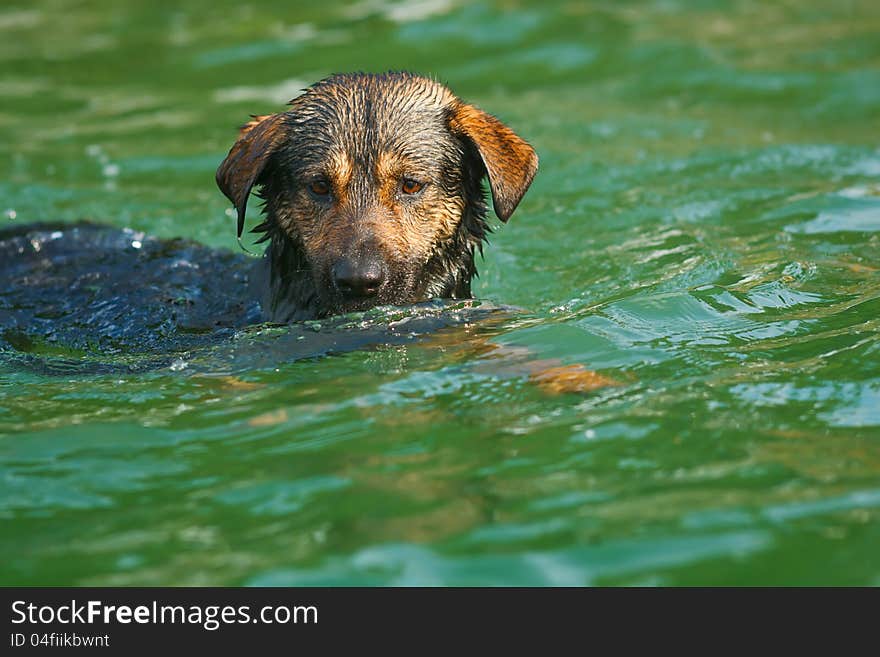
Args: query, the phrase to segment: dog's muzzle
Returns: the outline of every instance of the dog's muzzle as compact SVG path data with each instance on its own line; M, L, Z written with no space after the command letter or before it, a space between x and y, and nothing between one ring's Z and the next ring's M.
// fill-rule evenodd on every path
M387 270L384 263L377 257L371 255L360 258L352 259L343 259L334 264L331 270L331 276L334 288L345 300L362 300L376 296L380 290L387 277Z

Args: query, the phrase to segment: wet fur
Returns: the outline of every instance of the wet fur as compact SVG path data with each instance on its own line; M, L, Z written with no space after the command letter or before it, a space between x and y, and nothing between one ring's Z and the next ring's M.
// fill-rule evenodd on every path
M530 146L494 117L457 99L448 89L428 79L402 73L382 75L341 75L317 83L280 114L256 117L246 125L216 174L218 185L236 206L240 236L248 197L255 186L264 202L265 220L255 228L269 244L256 272L248 272L248 259L227 250L218 251L184 240L157 240L129 230L90 224L40 224L0 229L0 357L46 374L127 372L175 366L184 354L210 347L262 319L281 322L321 317L378 304L408 304L431 298L470 298L475 256L489 233L483 178L488 178L496 216L506 222L530 185L538 162ZM291 326L286 338L250 349L248 340L239 342L246 368L279 359L305 357L409 340L414 333L506 316L503 308L464 306L453 313L434 312L427 303L411 317L407 334L374 326L355 331L326 322L320 333ZM446 349L455 344L463 358L491 355L476 366L504 376L526 376L551 393L584 393L617 383L579 365L535 358L523 347L496 344L468 330L440 330L431 340ZM382 258L389 273L378 295L356 302L341 300L327 277L335 261L365 255ZM315 175L325 176L334 188L333 198L317 204L305 189ZM427 183L419 198L403 198L399 185L405 176L418 176ZM110 362L90 358L48 357L60 347L120 357ZM236 349L206 361L211 371L234 364ZM244 279L258 294L244 293ZM186 367L204 367L197 358Z
M386 304L407 304L431 298L471 298L471 282L476 273L474 259L490 232L483 179L488 177L496 214L506 222L536 174L538 159L533 149L496 118L458 99L449 89L433 80L407 73L335 75L312 86L282 113L258 117L247 123L217 173L217 183L237 209L239 236L243 226L248 196L255 186L263 201L264 221L255 228L269 244L254 280L266 320L281 322L314 318ZM378 257L388 274L374 297L359 299L345 298L334 285L332 273L339 262ZM418 194L403 193L400 182L409 178L425 184ZM331 191L325 199L308 191L315 181L326 182Z

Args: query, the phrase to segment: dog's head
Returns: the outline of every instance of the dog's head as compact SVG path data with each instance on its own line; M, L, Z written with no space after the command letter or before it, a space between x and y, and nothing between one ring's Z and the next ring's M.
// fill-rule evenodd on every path
M254 185L260 185L268 220L261 226L275 239L285 239L301 252L305 270L297 275L311 276L320 314L359 310L380 304L405 304L433 296L455 296L453 288L462 288L456 277L467 275L466 292L473 274L473 252L486 233L482 180L487 175L497 216L506 222L536 174L538 159L533 149L496 118L456 98L445 86L429 79L405 73L335 75L316 84L290 103L288 111L256 119L247 124L217 172L218 186L236 207L240 237L248 197Z

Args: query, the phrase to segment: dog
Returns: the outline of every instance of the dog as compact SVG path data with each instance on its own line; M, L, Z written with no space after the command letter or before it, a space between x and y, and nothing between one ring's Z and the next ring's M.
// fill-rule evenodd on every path
M283 324L362 311L381 305L409 305L432 299L470 299L476 258L491 231L484 182L487 178L495 214L503 223L509 219L533 181L539 165L536 151L497 118L455 96L445 85L405 71L380 74L337 74L316 83L277 114L253 117L244 127L216 173L217 184L236 209L239 240L244 228L248 198L255 187L263 201L264 220L253 229L268 246L253 270L244 257L181 240L157 240L132 231L91 224L42 224L0 230L0 313L0 351L39 354L55 343L106 354L130 354L133 348L169 353L205 347L260 321ZM499 345L469 333L468 320L453 316L427 320L429 326L452 327L430 339L443 349L459 344L462 357L475 356L502 376L527 375L548 392L586 392L616 383L579 365L534 359L526 348ZM292 329L296 354L307 356L403 340L391 327L372 327L362 336L333 328L321 341ZM161 358L123 366L136 369L167 366ZM91 365L95 371L116 371L120 365ZM50 362L28 359L52 372ZM250 292L242 291L237 283L246 279Z
M254 186L263 202L264 220L253 229L268 245L254 280L266 321L285 323L365 310L378 305L406 305L429 299L471 299L471 283L477 272L475 260L490 232L483 180L488 179L495 215L506 223L535 179L539 159L533 147L493 115L463 101L436 80L406 72L391 72L383 74L338 74L319 81L289 103L287 111L256 117L246 124L216 174L217 184L236 209L239 240L243 230L248 199ZM564 365L555 360L536 360L524 349L477 340L467 352L500 359L510 374L525 374L550 393L587 392L616 383L579 365ZM434 339L439 343L457 336L455 332Z
M284 323L364 310L379 305L405 305L432 298L471 299L471 283L477 271L474 260L490 232L483 181L487 177L496 216L506 223L530 186L539 166L536 151L497 118L459 99L444 84L406 71L382 74L338 74L319 81L289 103L287 111L255 118L246 124L216 174L217 185L236 208L238 237L242 234L249 195L255 186L263 201L264 221L254 228L268 244L255 284L266 321Z

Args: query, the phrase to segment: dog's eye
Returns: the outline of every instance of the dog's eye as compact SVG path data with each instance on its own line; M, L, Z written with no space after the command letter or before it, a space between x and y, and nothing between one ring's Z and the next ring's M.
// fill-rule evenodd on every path
M401 190L406 194L415 194L421 191L424 187L424 183L411 178L403 178L401 186Z
M309 189L312 194L319 197L324 197L328 195L330 191L329 184L324 180L313 180L309 185Z

